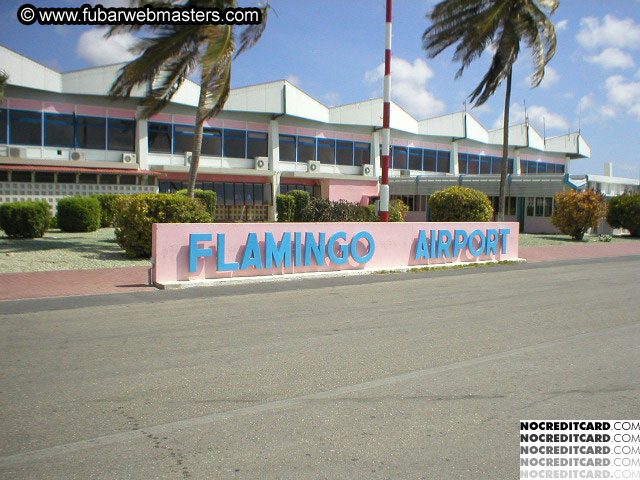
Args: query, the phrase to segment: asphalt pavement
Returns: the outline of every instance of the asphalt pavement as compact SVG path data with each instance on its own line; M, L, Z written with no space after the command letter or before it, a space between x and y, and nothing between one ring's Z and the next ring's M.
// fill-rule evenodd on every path
M506 479L518 476L519 419L633 419L640 410L640 323L638 290L640 256L471 269L283 282L169 292L142 291L134 293L3 302L0 317L0 478L15 479L322 479Z

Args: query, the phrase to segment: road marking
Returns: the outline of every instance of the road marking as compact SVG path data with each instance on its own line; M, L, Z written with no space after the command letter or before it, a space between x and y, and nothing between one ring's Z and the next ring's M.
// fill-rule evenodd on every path
M336 388L320 392L250 406L188 419L152 426L130 431L106 435L94 438L18 454L0 457L0 468L46 459L83 450L144 438L151 434L165 434L189 428L204 426L219 421L281 409L296 407L310 400L326 399L374 388L403 382L427 376L465 368L510 357L529 353L570 342L601 335L606 331L613 333L637 328L640 324L636 323L615 327L609 327L568 337L466 360L420 370L413 371L356 384Z

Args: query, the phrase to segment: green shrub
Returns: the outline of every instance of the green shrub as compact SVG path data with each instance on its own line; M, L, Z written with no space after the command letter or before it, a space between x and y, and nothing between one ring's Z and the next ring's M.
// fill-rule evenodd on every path
M59 227L58 220L57 216L54 216L50 219L49 224L49 228L54 229L58 229Z
M278 222L292 222L295 217L295 198L289 195L280 194L276 196L276 206L277 210Z
M294 198L294 215L293 221L297 222L301 222L308 221L309 213L309 208L311 201L311 195L307 191L301 190L292 190L286 194Z
M404 203L401 199L395 199L390 202L389 207L389 222L404 222L407 214L409 210L409 206Z
M123 195L111 194L96 194L91 196L96 198L99 203L101 208L101 212L100 227L103 228L108 227L112 227L115 217L117 209L118 203L118 198Z
M95 231L100 227L101 219L101 209L99 201L95 197L81 196L62 198L57 205L57 216L60 229L67 232L90 232Z
M487 222L492 220L494 212L490 201L485 193L469 188L460 186L454 186L437 192L430 196L429 201L429 207L431 215L431 220L435 222Z
M640 237L640 194L627 194L612 198L609 202L608 211L606 218L608 224L614 228L624 228L630 231L631 235L635 237Z
M342 200L338 201L330 201L326 199L316 198L312 198L311 202L308 208L308 220L315 222L368 222L377 221L374 206L363 206L357 203L353 203Z
M194 189L194 198L200 201L204 206L206 210L210 213L212 220L215 220L217 205L217 195L215 191L208 190ZM176 194L186 196L188 191L187 189L183 189L176 192Z
M41 238L47 230L51 219L51 210L49 204L44 201L26 201L20 202L7 203L0 205L0 226L5 232L8 237L15 238Z
M129 257L150 257L152 252L152 223L207 223L212 221L211 216L200 201L183 195L171 194L139 194L131 196L122 202L114 223L117 242L126 252Z
M562 232L571 236L573 240L581 241L587 229L596 227L601 219L605 216L607 207L603 196L599 193L591 190L587 190L580 192L574 190L570 190L555 195L555 205L551 220L552 224Z

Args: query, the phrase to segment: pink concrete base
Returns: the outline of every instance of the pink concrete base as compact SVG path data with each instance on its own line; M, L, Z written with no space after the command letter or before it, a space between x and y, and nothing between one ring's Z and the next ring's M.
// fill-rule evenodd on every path
M468 223L371 223L260 223L228 224L153 224L153 258L155 262L153 280L157 283L201 279L290 274L295 273L394 268L461 262L473 262L485 260L502 260L518 258L518 224L506 222ZM265 259L265 233L271 232L278 244L284 232L290 232L293 244L295 232L301 232L303 241L308 231L317 239L321 232L325 233L327 242L335 232L346 232L347 241L339 240L334 250L339 253L339 246L350 242L352 237L362 231L370 232L375 242L375 253L367 263L358 263L352 258L340 265L332 262L326 254L324 264L318 265L313 262L310 266L295 265L295 249L293 245L291 267L261 268L250 267L244 270L218 271L217 234L225 234L224 263L243 262L248 233L256 233L262 258ZM455 258L427 258L416 260L415 255L420 231L425 230L428 238L431 230L461 230L469 234L475 230L485 232L489 229L510 230L506 237L508 251L497 254L474 256L466 249L461 250ZM198 249L211 249L212 256L198 258L196 272L189 273L190 234L211 234L212 241L198 242ZM356 254L366 256L369 248L367 240L361 239L356 246ZM480 243L476 237L474 248Z

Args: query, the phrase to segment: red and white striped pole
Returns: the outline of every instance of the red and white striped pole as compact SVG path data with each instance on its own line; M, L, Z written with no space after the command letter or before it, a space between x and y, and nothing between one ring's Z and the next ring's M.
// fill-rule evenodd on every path
M391 52L392 30L392 0L386 0L386 20L385 43L385 65L383 109L383 128L382 165L382 179L380 189L380 193L379 216L381 222L389 222L389 186L388 175L390 164L389 156L390 150L390 113L391 91Z

